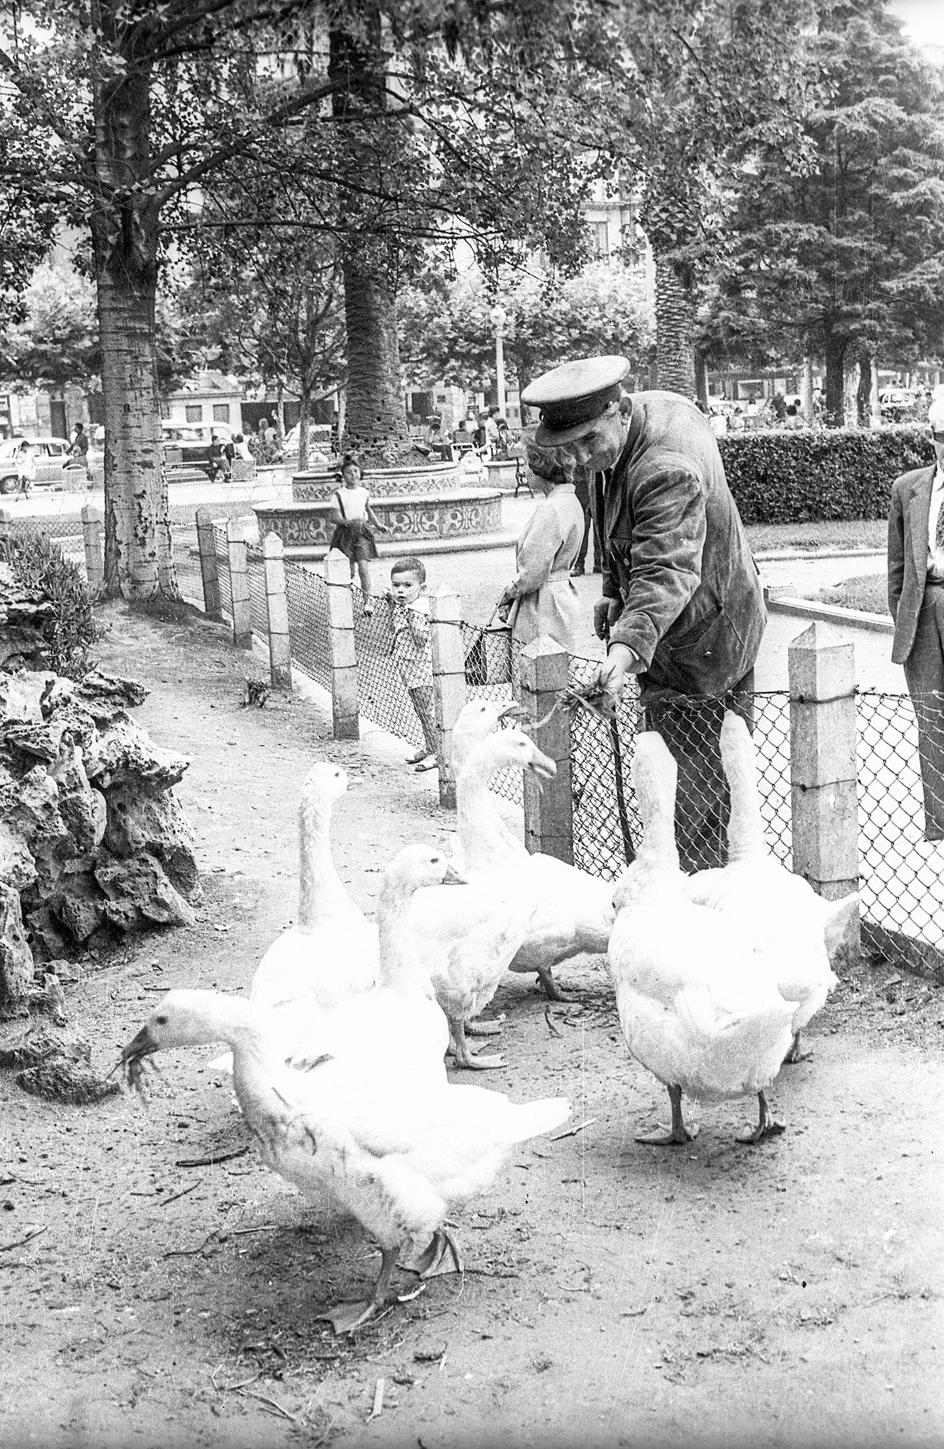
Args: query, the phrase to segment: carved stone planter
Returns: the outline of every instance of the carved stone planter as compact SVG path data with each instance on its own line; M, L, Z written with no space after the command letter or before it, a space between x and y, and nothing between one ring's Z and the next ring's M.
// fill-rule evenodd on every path
M365 470L363 480L370 493L372 501L386 496L423 495L458 489L461 481L459 469L454 462L438 462L430 464L397 468ZM318 501L329 498L339 485L337 473L333 471L310 470L293 474L292 493L294 502L305 503Z
M501 493L491 488L447 489L440 493L419 493L385 496L373 493L373 479L371 475L372 508L380 520L390 526L390 534L377 533L378 545L412 543L442 545L501 534ZM261 539L268 532L276 532L286 549L296 557L320 558L327 550L334 525L332 518L333 505L328 496L316 500L279 505L258 505L254 507Z
M504 492L514 492L517 478L517 458L509 459L485 459L485 465L487 482L489 487L497 488Z

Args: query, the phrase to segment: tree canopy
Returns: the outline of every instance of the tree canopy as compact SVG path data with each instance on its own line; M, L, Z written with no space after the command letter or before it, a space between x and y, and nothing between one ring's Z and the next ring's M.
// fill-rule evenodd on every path
M820 0L818 26L806 39L799 61L818 82L802 118L804 144L795 155L764 147L742 178L732 229L732 244L707 320L707 335L716 352L749 350L756 356L820 355L826 362L826 410L832 422L842 421L843 374L851 361L877 353L912 359L942 344L941 296L944 291L944 91L942 78L902 36L900 25L881 0L862 0L854 5Z
M646 363L653 338L653 323L645 279L640 272L617 263L597 263L567 278L533 270L517 276L503 276L503 286L491 293L474 270L449 283L436 273L401 293L398 304L402 355L411 379L429 384L439 379L458 386L487 390L494 380L495 348L490 312L498 301L508 313L505 335L505 365L522 386L535 375L573 357L598 352L625 353L637 369Z

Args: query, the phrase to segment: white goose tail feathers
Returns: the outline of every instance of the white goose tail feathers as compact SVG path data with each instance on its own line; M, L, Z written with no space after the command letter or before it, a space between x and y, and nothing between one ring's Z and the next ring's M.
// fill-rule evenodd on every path
M570 1114L571 1108L569 1101L563 1098L549 1098L521 1104L509 1103L506 1138L509 1144L523 1141L545 1134L566 1121Z
M858 911L860 900L859 892L854 892L836 901L821 901L824 908L824 920L823 929L826 948L832 962L846 943L852 923Z

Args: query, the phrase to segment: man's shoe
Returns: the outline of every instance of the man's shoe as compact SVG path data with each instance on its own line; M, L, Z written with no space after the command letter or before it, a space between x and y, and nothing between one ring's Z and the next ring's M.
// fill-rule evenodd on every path
M581 576L585 574L585 568L581 565L574 565L570 570L571 577Z

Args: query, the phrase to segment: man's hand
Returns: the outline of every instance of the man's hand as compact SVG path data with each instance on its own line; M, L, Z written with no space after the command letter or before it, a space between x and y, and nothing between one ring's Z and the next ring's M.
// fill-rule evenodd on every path
M496 611L499 619L502 623L506 622L513 602L517 596L514 586L510 585L503 592L499 600Z
M615 644L610 647L606 660L599 666L595 681L611 700L614 714L621 697L627 676L637 672L641 665L641 661L636 653L626 645Z
M610 628L620 616L623 607L620 600L605 597L598 600L594 605L593 620L594 631L597 637L603 640L608 638Z

